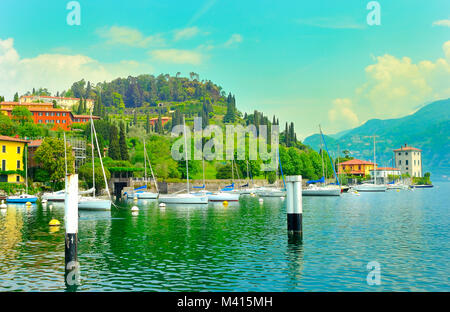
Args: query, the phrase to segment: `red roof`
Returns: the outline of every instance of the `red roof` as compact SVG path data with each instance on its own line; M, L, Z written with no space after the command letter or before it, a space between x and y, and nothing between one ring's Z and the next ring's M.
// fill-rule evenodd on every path
M40 140L33 140L27 145L30 147L39 147L42 143L44 141Z
M340 165L373 165L373 163L368 161L365 161L357 159L353 159L351 160L350 160L340 163Z
M91 116L89 115L73 115L74 118L90 118ZM92 118L95 119L100 119L100 117L96 116L92 116Z
M419 152L423 151L420 149L408 146L403 146L399 149L395 149L394 152L409 151L421 151Z
M0 136L0 141L10 141L15 142L28 143L29 141L13 137L5 136Z
M49 106L49 105L53 106L53 103L41 103L35 102L31 103L17 102L0 102L0 105L6 104L19 105L17 106L24 105L22 106L39 105L45 105Z

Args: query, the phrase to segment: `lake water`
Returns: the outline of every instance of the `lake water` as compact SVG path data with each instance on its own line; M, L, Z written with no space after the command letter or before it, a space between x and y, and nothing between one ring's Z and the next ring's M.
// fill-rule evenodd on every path
M173 207L159 208L155 201L139 202L139 213L133 216L130 206L108 212L80 212L79 231L79 260L81 268L79 291L450 291L449 212L450 183L437 183L433 189L417 189L413 191L390 191L383 193L344 194L339 198L303 197L303 243L289 241L286 230L285 201L280 199L265 199L261 205L257 198L248 197L226 207L219 203L202 207ZM0 212L0 291L64 291L64 226L57 233L50 230L48 223L53 217L63 221L64 206L43 207L39 205L29 208L11 205ZM367 263L376 260L380 265L381 285L367 285Z

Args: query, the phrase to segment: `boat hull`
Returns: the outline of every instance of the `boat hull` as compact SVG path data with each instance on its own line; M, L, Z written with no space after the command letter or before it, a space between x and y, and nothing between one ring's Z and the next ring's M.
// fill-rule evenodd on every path
M286 192L285 191L277 190L260 190L256 192L256 196L257 195L261 197L284 197L286 196Z
M368 185L361 184L363 185L358 185L352 188L355 190L359 192L385 192L387 189L388 188L384 185Z
M6 200L7 203L25 203L29 202L32 203L36 203L38 198L35 196L10 196L12 197L7 197Z
M144 192L140 193L137 193L137 198L140 199L157 199L159 194L158 193L148 192Z
M207 195L208 199L208 201L214 202L231 201L239 201L240 194L236 193L228 193L220 192L218 193Z
M208 204L208 197L206 196L187 194L179 194L177 195L160 195L158 199L160 203L171 204Z
M414 188L431 188L435 186L431 185L412 185L409 187Z
M340 196L341 194L341 189L335 188L337 189L329 189L323 188L325 189L306 189L302 190L302 195L305 196Z
M78 205L78 209L80 210L101 211L106 211L111 210L111 201L106 199L88 198L83 199L83 198L79 200Z

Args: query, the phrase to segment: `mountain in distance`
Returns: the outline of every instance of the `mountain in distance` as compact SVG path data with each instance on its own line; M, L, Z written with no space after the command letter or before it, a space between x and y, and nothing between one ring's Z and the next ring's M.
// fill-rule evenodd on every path
M358 127L340 132L333 135L325 135L326 144L332 157L336 157L339 144L340 156L344 150L349 151L352 157L364 160L373 160L373 139L364 136L378 135L376 145L376 161L379 166L393 166L393 150L399 148L405 144L422 149L423 173L431 171L433 178L449 180L450 172L450 99L436 101L424 106L412 114L401 118L391 119L372 119ZM303 143L318 151L320 150L320 134L315 134L306 138Z

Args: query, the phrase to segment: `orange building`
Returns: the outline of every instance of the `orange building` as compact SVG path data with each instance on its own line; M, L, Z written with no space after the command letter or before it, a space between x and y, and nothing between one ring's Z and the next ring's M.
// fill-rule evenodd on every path
M338 174L348 174L361 176L365 176L370 174L370 171L374 169L374 164L373 162L365 161L357 159L353 159L340 163L339 165Z
M52 125L52 130L62 129L67 131L70 130L73 123L85 123L89 121L90 117L89 115L73 115L72 112L64 109L59 109L53 108L53 103L29 103L7 102L0 103L0 108L2 112L7 115L11 118L14 107L19 106L25 107L31 112L33 120L35 124L48 124ZM93 119L100 119L100 117L92 116Z
M164 126L171 118L169 117L161 117L162 125ZM158 122L158 118L152 118L149 120L151 125L154 126Z

